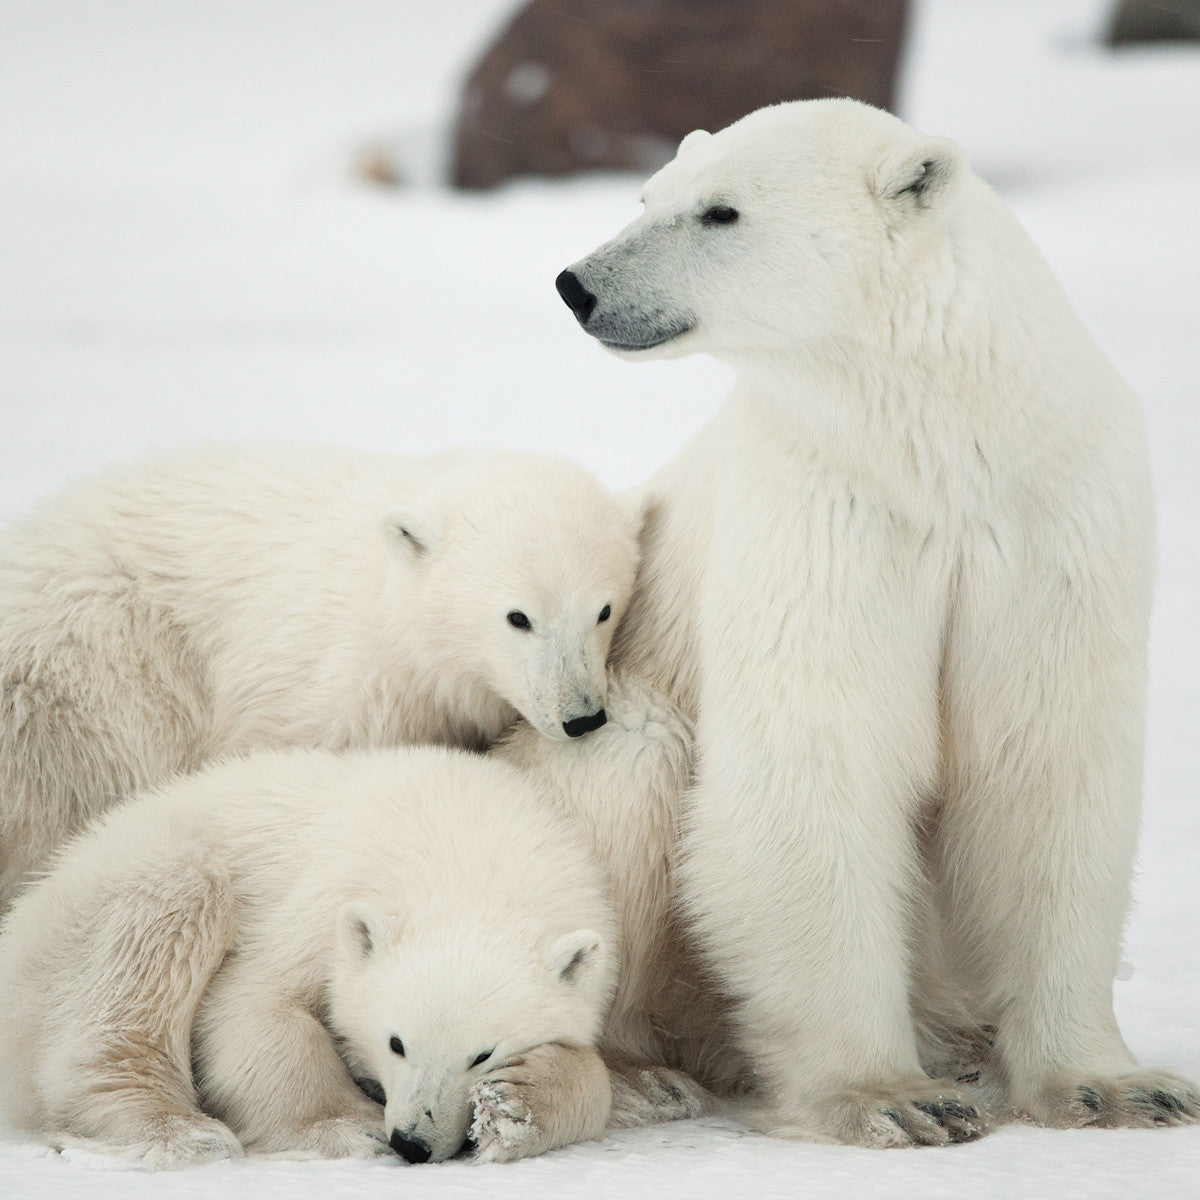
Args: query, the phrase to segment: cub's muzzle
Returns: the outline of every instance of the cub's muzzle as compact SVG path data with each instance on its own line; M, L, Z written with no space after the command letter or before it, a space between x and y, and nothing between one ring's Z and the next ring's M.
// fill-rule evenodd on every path
M563 722L564 731L570 738L577 738L603 726L607 721L606 711L602 708L592 714L571 719Z

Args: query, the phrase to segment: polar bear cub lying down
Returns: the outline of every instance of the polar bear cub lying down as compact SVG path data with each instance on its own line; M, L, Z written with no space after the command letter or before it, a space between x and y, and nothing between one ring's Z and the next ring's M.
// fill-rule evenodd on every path
M641 514L633 503L608 493L584 469L555 458L507 452L451 452L421 459L299 445L209 445L150 459L71 486L0 538L0 912L21 881L67 836L109 803L229 752L290 745L338 749L421 741L481 747L522 715L544 736L577 736L603 723L608 645L633 585Z
M18 898L0 933L0 1114L15 1126L66 1140L87 1139L124 1156L163 1167L253 1151L299 1156L370 1156L393 1149L409 1161L442 1160L460 1151L472 1120L472 1087L495 1086L515 1061L592 1046L613 990L618 957L616 920L597 864L573 828L514 766L460 751L429 747L333 755L322 751L271 752L223 763L115 808L66 847L52 871ZM357 1088L345 1062L383 1086L383 1109ZM562 1140L600 1134L608 1113L603 1105L590 1128L564 1127ZM542 1129L542 1150L555 1143L554 1130Z

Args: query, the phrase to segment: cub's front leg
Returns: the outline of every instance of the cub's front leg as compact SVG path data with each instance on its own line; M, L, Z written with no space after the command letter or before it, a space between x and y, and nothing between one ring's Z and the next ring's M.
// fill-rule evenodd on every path
M480 1162L511 1162L580 1141L598 1138L604 1132L613 1103L607 1067L594 1047L548 1043L514 1056L476 1083L470 1092L474 1115L470 1136Z
M476 1084L471 1094L475 1113L471 1134L481 1161L513 1161L573 1143L600 1137L606 1128L628 1128L703 1115L712 1105L712 1096L682 1072L619 1057L605 1058L591 1048L549 1043L514 1057Z
M390 1152L384 1133L383 1109L355 1085L326 1029L305 1004L283 992L271 981L285 978L275 963L229 959L206 996L197 1021L194 1047L196 1080L204 1108L228 1123L249 1151L301 1158L369 1158Z

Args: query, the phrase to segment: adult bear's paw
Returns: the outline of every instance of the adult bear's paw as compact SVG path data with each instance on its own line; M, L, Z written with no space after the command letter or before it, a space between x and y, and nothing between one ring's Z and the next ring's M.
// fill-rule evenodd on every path
M767 1131L777 1135L822 1140L873 1148L947 1145L971 1141L983 1136L989 1129L989 1119L979 1104L959 1091L953 1082L946 1080L914 1079L893 1084L846 1090L815 1104L797 1120L763 1124Z
M1200 1122L1200 1089L1186 1079L1162 1070L1137 1070L1112 1076L1073 1076L1047 1086L1031 1101L1020 1105L1021 1110L1039 1124L1060 1128L1172 1126Z

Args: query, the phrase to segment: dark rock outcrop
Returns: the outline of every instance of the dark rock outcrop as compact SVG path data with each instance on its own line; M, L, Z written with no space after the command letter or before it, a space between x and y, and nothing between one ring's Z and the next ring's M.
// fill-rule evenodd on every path
M652 171L670 158L680 138L694 128L718 129L764 104L803 98L850 96L890 109L907 18L908 0L528 0L486 51L464 85L454 132L452 183L463 188L487 188L516 176L558 176L595 169Z
M1200 0L1119 0L1114 9L1106 34L1106 40L1111 46L1167 41L1200 41Z

